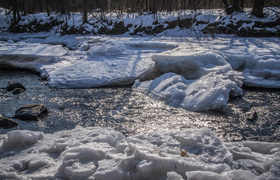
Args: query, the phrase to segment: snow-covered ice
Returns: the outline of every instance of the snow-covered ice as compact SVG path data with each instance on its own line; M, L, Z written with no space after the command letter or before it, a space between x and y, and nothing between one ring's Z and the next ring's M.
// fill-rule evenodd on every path
M46 134L24 130L11 131L6 135L0 135L0 142L1 146L0 155L0 179L98 179L102 180L113 179L203 179L245 179L279 179L280 167L280 143L253 142L249 141L223 143L211 130L205 129L187 129L182 131L172 132L154 132L147 134L138 134L127 138L119 132L110 128L92 127L85 128L78 126L75 129L62 131L51 134ZM187 154L181 154L184 150Z
M16 41L10 40L1 44L0 49L0 63L4 66L11 66L35 70L41 73L42 77L48 78L49 85L56 88L87 88L112 85L122 85L133 84L137 79L141 79L141 81L152 80L166 73L172 72L180 75L189 82L179 82L188 86L188 91L197 91L196 95L200 98L210 97L212 92L206 91L206 87L199 85L203 82L210 82L208 88L213 87L217 87L212 90L219 94L223 94L223 98L215 97L211 104L203 103L186 102L182 103L182 99L177 99L174 97L183 98L181 93L176 95L171 93L178 92L178 84L168 89L173 92L165 92L164 98L161 92L149 89L155 97L166 100L173 97L169 104L175 103L174 106L179 106L191 110L221 109L226 107L226 102L228 99L228 94L235 91L234 95L241 95L240 86L245 85L259 87L276 88L280 87L279 79L280 75L279 67L280 53L279 38L247 38L225 37L200 39L184 37L163 37L88 36L79 37L73 36L53 36L49 34L32 35L28 34L25 36L22 34L14 37L22 40ZM214 99L222 99L221 103L217 103ZM196 106L191 108L184 105L191 104ZM161 76L161 81L170 81L162 78L168 76ZM143 82L142 88L148 84L149 82ZM191 90L190 87L197 88ZM197 99L193 97L192 101ZM186 91L186 87L182 88ZM205 101L201 98L201 102ZM185 98L186 101L190 98Z

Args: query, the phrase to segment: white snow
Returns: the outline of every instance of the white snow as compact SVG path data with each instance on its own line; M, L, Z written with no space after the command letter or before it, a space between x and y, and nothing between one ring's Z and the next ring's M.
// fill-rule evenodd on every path
M242 94L242 89L233 81L230 79L238 79L243 77L237 77L237 78L233 75L210 73L202 77L198 80L188 80L181 76L174 73L167 73L152 81L140 82L136 82L133 87L156 99L162 100L166 102L169 106L180 107L192 111L205 111L211 109L217 109L221 110L226 108L230 93L237 96Z
M39 132L23 131L13 131L6 135L0 135L0 143L3 142L0 152L0 179L98 179L102 180L113 179L194 179L237 179L279 179L280 167L280 143L254 142L247 141L223 143L213 132L207 129L188 129L176 132L152 132L148 134L139 134L126 138L120 133L110 128L92 127L83 128L78 125L75 129L62 131L51 134L44 134ZM187 151L187 156L181 156L181 151Z

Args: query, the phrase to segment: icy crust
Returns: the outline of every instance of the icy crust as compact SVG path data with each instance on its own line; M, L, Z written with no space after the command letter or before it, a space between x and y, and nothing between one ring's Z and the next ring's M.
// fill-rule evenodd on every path
M230 93L236 96L242 95L242 89L232 80L236 80L242 84L238 79L243 77L239 76L236 77L232 74L222 74L210 73L206 75L195 81L186 79L182 76L174 73L167 73L154 80L142 82L139 81L134 84L133 88L134 88L148 95L153 98L164 101L171 106L183 108L187 110L194 111L203 111L211 109L217 109L221 110L227 107L227 102L229 98Z
M254 142L249 141L224 143L210 130L206 129L187 129L177 132L154 132L147 134L139 134L126 138L120 133L110 128L92 127L83 128L77 125L76 129L57 132L53 134L44 134L36 132L26 131L13 131L6 135L0 135L0 140L4 141L1 147L0 160L0 179L92 179L107 180L114 179L119 180L132 179L136 180L145 179L170 179L174 180L189 179L234 179L238 180L243 179L279 179L280 167L280 143Z

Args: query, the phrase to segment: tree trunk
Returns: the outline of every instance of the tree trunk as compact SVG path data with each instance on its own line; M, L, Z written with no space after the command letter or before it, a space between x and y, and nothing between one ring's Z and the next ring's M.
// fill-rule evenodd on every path
M50 11L49 7L50 5L49 0L46 0L46 4L45 2L46 7L47 15L50 16Z
M264 17L263 11L264 5L265 0L254 0L254 4L251 14L257 17L262 18Z
M240 12L241 11L239 3L239 0L233 0L233 4L232 5L233 11L238 12Z
M83 22L84 24L88 22L87 15L87 11L88 13L87 8L87 0L83 0L84 4L83 13Z
M16 24L21 20L21 18L18 7L17 2L17 0L13 0L12 2L13 10L13 23Z
M60 6L60 13L62 14L66 14L66 10L64 0L60 0L60 4L59 2Z

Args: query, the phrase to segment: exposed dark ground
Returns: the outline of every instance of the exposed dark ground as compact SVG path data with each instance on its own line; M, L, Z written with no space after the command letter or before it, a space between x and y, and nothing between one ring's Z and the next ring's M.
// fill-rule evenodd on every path
M114 87L87 89L54 89L49 87L46 80L42 80L40 76L29 71L5 69L0 69L0 114L6 117L12 117L17 109L22 106L27 104L40 103L44 104L48 107L49 115L37 121L23 121L11 118L19 123L19 126L11 129L0 129L2 134L15 129L25 129L39 131L46 133L50 133L65 129L73 129L76 125L87 126L94 126L111 127L123 133L128 136L138 133L146 133L150 131L167 131L178 130L186 128L209 128L215 132L223 141L231 141L248 140L274 142L280 142L280 91L271 89L244 88L244 96L239 98L229 99L228 108L223 112L212 111L206 112L192 112L179 108L170 107L159 101L156 101L138 92L133 91L131 87ZM14 95L5 89L9 81L14 81L22 83L27 88L26 92L19 95ZM247 120L255 111L259 117L255 120Z

